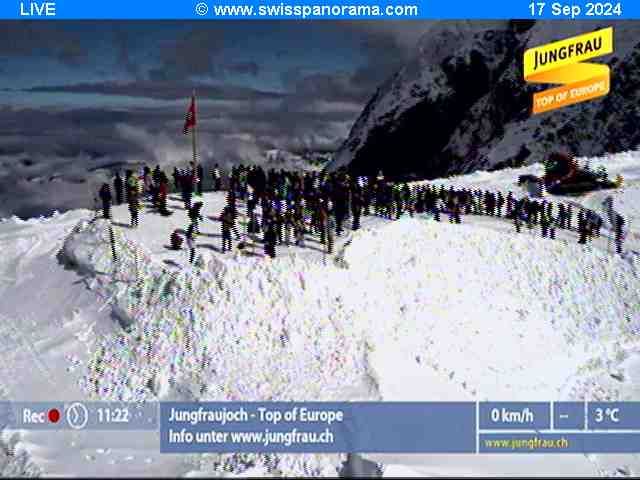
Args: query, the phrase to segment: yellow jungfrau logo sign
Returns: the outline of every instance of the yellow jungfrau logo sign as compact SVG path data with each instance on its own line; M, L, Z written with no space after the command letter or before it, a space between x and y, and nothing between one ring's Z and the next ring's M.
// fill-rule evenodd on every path
M534 94L533 101L533 113L537 114L607 95L610 88L610 70L607 65L588 63L580 63L589 59L602 56L613 52L613 28L610 27L527 50L524 55L524 80L530 83L550 83L563 84L563 86L550 89Z

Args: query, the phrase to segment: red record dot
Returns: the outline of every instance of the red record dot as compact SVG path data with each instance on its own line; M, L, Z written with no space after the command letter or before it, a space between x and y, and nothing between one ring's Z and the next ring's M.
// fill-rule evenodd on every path
M49 422L56 423L58 422L60 418L60 414L59 410L58 410L54 408L54 409L49 410L48 415Z

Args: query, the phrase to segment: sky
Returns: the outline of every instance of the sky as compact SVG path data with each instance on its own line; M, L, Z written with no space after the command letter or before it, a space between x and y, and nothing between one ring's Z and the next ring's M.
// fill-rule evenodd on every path
M181 132L190 93L195 87L198 98L198 134L200 159L205 163L228 164L259 159L265 150L277 148L292 151L334 151L348 135L349 129L378 87L404 65L420 36L430 27L428 22L390 21L334 21L114 22L37 22L10 21L0 23L0 217L11 215L30 216L41 211L80 205L71 197L86 196L87 186L82 186L88 174L98 172L106 178L108 171L135 162L170 165L189 159L191 145ZM32 195L50 197L47 202Z

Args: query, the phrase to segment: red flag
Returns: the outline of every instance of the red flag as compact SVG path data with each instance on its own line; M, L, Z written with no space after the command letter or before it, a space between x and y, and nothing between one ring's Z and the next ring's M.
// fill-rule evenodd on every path
M190 106L187 112L183 131L185 135L188 134L190 128L194 127L196 124L196 113L195 100L195 96L192 96Z

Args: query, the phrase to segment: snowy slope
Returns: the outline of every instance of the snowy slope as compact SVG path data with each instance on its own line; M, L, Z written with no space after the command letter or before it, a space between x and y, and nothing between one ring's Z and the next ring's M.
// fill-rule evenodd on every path
M340 266L324 256L310 237L308 249L278 247L279 258L219 253L219 222L206 221L199 239L200 269L185 268L185 253L165 249L170 231L188 224L178 201L170 200L171 218L143 212L139 230L126 229L128 215L124 206L114 208L119 265L112 260L105 221L93 221L89 211L75 211L45 219L0 221L0 298L12 300L0 304L4 342L0 381L3 398L80 400L233 399L260 400L497 400L640 399L640 281L637 271L638 238L629 238L627 258L614 257L601 243L579 248L574 239L545 240L527 232L517 236L507 222L465 216L463 225L438 224L425 215L392 222L365 216L362 230L339 240ZM340 455L159 455L157 434L4 432L2 440L47 474L100 475L335 475L342 459ZM386 465L386 474L443 475L483 474L490 475L528 474L595 475L621 468L640 474L638 456L525 455L377 455L369 457ZM637 231L640 166L637 152L591 160L593 168L605 161L612 176L623 171L627 187L614 193L615 205L629 216L633 234ZM442 183L515 191L514 182L520 172L539 173L537 166L443 179ZM205 193L205 215L219 214L224 201L223 194ZM611 378L610 373L623 372L623 382ZM574 201L599 202L593 195Z

